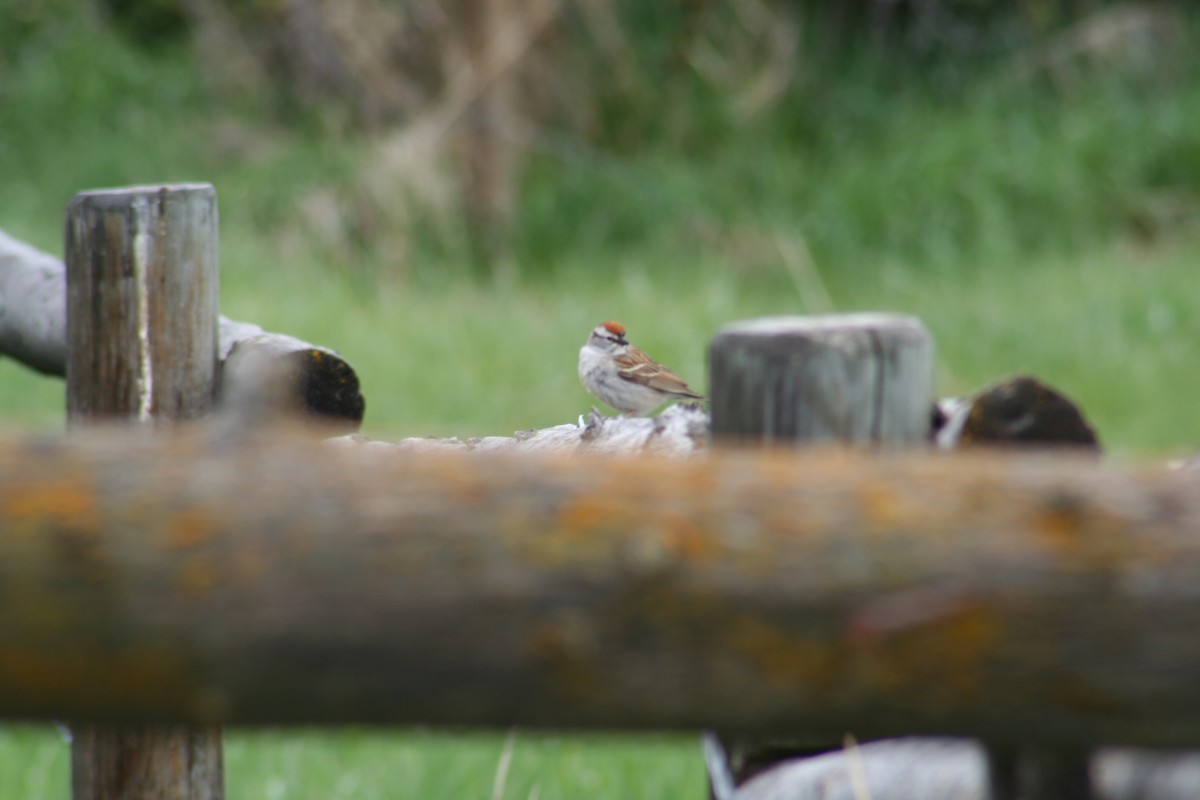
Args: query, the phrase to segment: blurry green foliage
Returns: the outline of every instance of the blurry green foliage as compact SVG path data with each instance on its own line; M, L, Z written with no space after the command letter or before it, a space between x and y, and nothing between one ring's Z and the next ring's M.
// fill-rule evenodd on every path
M175 45L184 41L189 31L187 18L178 0L98 0L117 29L139 45L153 49Z
M23 57L27 51L47 45L53 40L64 25L64 21L80 15L79 3L68 0L0 0L0 68L9 67ZM0 82L4 77L5 72L0 72Z
M973 261L977 252L1008 258L1039 249L1058 253L1111 236L1166 237L1195 223L1200 194L1200 96L1190 77L1200 68L1196 13L1185 13L1177 41L1150 42L1155 60L1135 70L1104 36L1099 45L1049 36L1079 12L1117 6L1101 2L950 0L938 3L691 0L679 3L564 4L531 79L551 87L541 105L527 107L518 201L509 225L511 256L533 275L559 272L579 248L614 254L651 247L701 255L741 229L786 226L800 231L813 257L836 272L863 270L884 257L928 268ZM448 218L444 207L395 212L405 176L395 175L395 195L364 193L352 152L370 153L370 137L325 139L321 157L275 167L261 157L267 140L229 123L240 115L318 141L323 136L292 103L237 96L184 48L150 48L184 29L177 3L104 0L100 19L69 13L67 0L0 0L13 24L0 27L5 67L0 74L0 161L11 184L29 176L74 187L173 176L193 179L249 155L256 171L271 176L244 213L266 231L297 228L296 207L318 181L332 193L331 258L369 259L376 236L387 235L409 272L464 257L468 235L463 218ZM917 56L907 34L939 25L982 32L1022 30L1021 43L1006 50L962 51L948 32L939 49ZM231 9L238 24L279 29L283 5L260 0ZM407 30L430 34L430 48L448 23L413 12ZM753 87L773 80L774 89L755 102ZM136 162L121 139L138 140Z

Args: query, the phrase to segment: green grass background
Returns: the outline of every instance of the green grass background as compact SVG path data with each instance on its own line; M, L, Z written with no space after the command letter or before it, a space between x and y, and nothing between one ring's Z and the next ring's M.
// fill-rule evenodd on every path
M490 798L498 796L514 800L573 800L580 797L644 798L703 797L706 787L697 736L571 734L567 735L513 731L508 733L342 730L231 731L225 734L226 789L228 798L354 800L393 800L397 798ZM59 730L40 726L7 726L0 728L0 797L26 800L69 797L70 745ZM509 752L507 771L500 778L502 755Z
M301 209L316 192L347 199L374 145L369 136L332 133L317 120L265 111L260 97L231 97L215 90L186 52L145 52L80 16L37 30L0 64L0 229L59 255L63 208L74 193L87 188L173 181L211 181L220 195L223 313L336 348L357 368L367 400L366 432L375 436L497 434L573 421L593 404L575 379L576 352L590 328L603 319L622 319L636 342L696 385L704 385L706 344L722 324L754 316L872 309L915 313L937 338L939 394L964 393L1020 371L1037 375L1076 397L1117 458L1158 459L1191 452L1200 441L1200 368L1200 84L1194 81L1200 48L1166 51L1153 69L1080 68L1065 86L1036 78L1018 82L997 62L923 73L896 69L869 53L854 53L796 86L777 112L740 119L718 93L696 98L696 120L631 148L608 148L546 131L531 156L512 233L515 276L492 278L471 263L452 219L415 232L391 230L333 243L309 232ZM490 797L504 733L270 731L229 733L227 753L230 798ZM505 798L702 796L703 777L694 736L601 737L518 733ZM69 750L56 730L45 726L0 727L0 800L67 796ZM63 421L63 384L0 360L0 424L10 429L57 429Z

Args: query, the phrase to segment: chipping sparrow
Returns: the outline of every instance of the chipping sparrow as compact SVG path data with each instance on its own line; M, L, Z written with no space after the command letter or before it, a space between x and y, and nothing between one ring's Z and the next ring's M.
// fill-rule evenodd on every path
M686 398L703 399L701 395L694 393L683 380L627 341L624 326L617 322L608 321L595 328L580 351L578 370L581 383L595 397L626 415L644 415L666 402Z

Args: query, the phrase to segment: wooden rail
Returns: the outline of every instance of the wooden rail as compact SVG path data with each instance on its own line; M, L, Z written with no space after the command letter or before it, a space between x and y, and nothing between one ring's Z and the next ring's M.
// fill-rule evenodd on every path
M668 728L709 727L760 732L952 733L1023 742L1184 745L1200 743L1200 496L1193 475L1107 469L1076 460L955 456L868 457L844 453L723 452L688 460L387 453L365 448L261 440L239 445L87 434L77 439L6 441L0 448L0 643L0 713L6 716L202 723L420 723Z

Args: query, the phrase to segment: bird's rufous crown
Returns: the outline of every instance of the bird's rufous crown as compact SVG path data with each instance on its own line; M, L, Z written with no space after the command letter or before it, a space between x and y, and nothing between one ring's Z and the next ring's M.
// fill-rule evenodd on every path
M603 327L610 333L619 337L624 337L626 333L626 329L621 323L614 321L607 321L603 323Z

